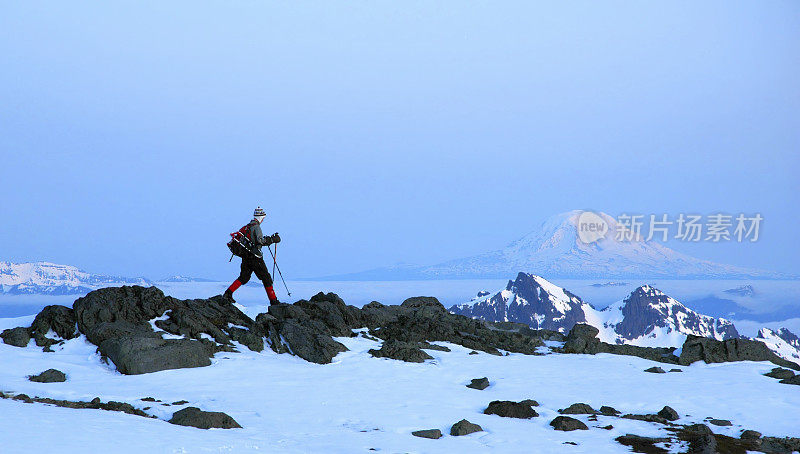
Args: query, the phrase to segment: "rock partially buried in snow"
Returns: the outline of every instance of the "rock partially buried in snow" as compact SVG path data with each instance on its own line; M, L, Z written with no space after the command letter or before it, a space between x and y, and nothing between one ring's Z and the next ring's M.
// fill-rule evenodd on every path
M483 431L482 427L476 424L474 424L465 419L463 419L456 423L451 427L450 434L452 436L461 436Z
M17 347L26 347L30 341L31 337L27 328L21 327L17 327L15 328L7 329L3 331L0 335L2 338L4 343L10 345Z
M601 406L599 410L600 413L607 416L615 416L620 414L620 412L614 408L609 406Z
M537 412L531 408L531 404L530 401L517 402L509 401L492 401L484 411L483 414L522 419L528 419L539 416Z
M466 385L466 387L479 390L483 390L487 388L490 384L488 378L486 377L482 377L484 378L478 378L472 379L470 384Z
M659 416L669 421L674 421L679 419L679 414L675 410L668 406L664 406L657 414Z
M549 423L556 430L563 431L584 430L588 430L586 424L579 420L571 417L563 416L558 416Z
M761 438L762 434L759 432L752 430L745 430L741 433L740 438L744 440L756 440L760 438Z
M564 409L560 409L558 412L561 414L595 414L597 413L592 407L587 404L583 403L575 403Z
M164 340L159 338L141 337L123 337L110 339L103 342L98 349L103 355L108 357L116 366L118 371L127 375L135 375L171 369L201 367L211 365L210 358L213 354L213 347L195 340L181 339Z
M795 373L791 370L779 367L775 367L769 372L762 375L766 375L765 376L777 379L788 379L794 377Z
M421 363L429 359L434 358L421 350L418 345L393 339L385 341L379 350L374 349L370 349L369 352L372 356L379 358L387 358L416 363Z
M667 373L661 367L655 366L644 370L644 372L655 373L662 374Z
M56 369L49 369L37 375L33 375L28 377L29 381L44 383L65 382L67 378L64 373Z
M418 437L432 439L438 439L442 437L442 432L438 429L429 429L425 430L421 430L412 432L412 435Z
M708 422L711 424L718 426L732 426L732 422L728 420L716 419L710 419Z
M203 411L196 407L188 407L174 413L172 418L168 422L172 424L195 427L203 429L217 428L228 429L241 427L233 418L226 414L221 412L209 412Z
M796 376L790 378L784 379L779 381L779 383L794 385L800 385L800 375L794 375Z

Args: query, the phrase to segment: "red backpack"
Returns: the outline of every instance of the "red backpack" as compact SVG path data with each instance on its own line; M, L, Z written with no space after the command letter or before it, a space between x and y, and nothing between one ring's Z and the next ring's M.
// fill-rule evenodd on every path
M237 231L230 234L231 240L226 244L233 255L244 258L250 256L261 257L261 255L255 252L254 244L250 238L250 222Z

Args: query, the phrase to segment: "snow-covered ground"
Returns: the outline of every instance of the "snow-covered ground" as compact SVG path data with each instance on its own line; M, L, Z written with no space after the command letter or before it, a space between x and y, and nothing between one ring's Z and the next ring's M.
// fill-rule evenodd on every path
M495 356L487 354L469 355L469 349L446 343L452 352L428 351L435 359L420 365L371 357L366 351L380 344L362 337L337 339L351 350L338 355L330 365L319 365L270 351L216 354L210 367L174 370L125 377L101 362L93 346L82 337L68 341L54 353L0 344L0 390L44 397L87 401L95 398L127 402L158 416L159 420L100 410L76 410L0 399L0 414L5 423L0 426L3 453L41 451L86 452L87 447L114 446L115 452L368 452L371 447L381 452L482 452L491 447L500 452L630 452L613 438L628 433L653 436L663 433L656 424L600 416L598 422L587 421L590 431L558 432L548 426L558 409L580 401L596 407L608 404L623 412L652 413L669 404L682 415L681 423L700 422L708 416L732 420L734 427L713 427L716 432L737 436L742 429L755 429L767 435L800 437L800 395L797 388L760 375L770 370L773 364L745 362L708 365L700 363L685 368L683 373L653 374L642 372L657 363L634 357L604 355ZM184 400L204 410L226 412L242 425L244 429L204 430L172 425L164 421L183 406L164 406L139 400L149 396L168 402ZM520 400L529 398L540 401L539 418L520 420L481 414L491 400ZM467 436L431 440L412 437L410 431L439 427L447 435L452 424L464 418L481 425L485 431ZM30 383L25 376L55 367L69 375L67 383ZM482 392L464 387L471 378L488 376L492 385ZM33 317L0 320L0 329L29 324ZM612 431L597 427L612 424ZM579 445L563 445L569 440Z

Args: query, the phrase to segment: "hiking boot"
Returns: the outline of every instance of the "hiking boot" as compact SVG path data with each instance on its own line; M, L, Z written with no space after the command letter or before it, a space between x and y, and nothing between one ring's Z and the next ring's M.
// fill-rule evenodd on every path
M237 302L233 299L233 292L228 289L223 293L223 297L230 300L233 303Z

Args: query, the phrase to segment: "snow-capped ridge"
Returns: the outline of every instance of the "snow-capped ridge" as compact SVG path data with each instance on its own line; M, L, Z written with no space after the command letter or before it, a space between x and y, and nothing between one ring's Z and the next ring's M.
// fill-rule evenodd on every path
M142 277L131 278L90 273L69 265L64 265L47 262L37 262L17 263L2 261L0 265L0 292L11 294L42 294L59 295L82 294L97 288L115 284L138 285L152 285L151 281Z

